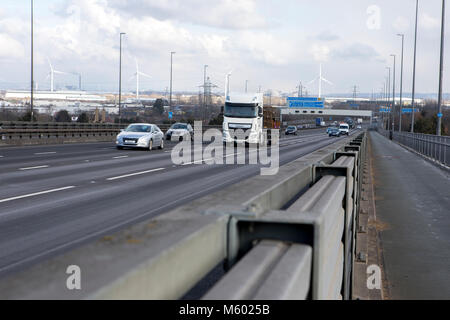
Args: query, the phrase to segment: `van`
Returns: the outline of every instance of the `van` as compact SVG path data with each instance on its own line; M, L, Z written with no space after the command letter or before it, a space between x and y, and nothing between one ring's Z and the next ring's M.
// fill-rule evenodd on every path
M340 130L341 134L343 134L348 136L349 134L350 128L349 124L345 123L341 123L339 127L339 132Z

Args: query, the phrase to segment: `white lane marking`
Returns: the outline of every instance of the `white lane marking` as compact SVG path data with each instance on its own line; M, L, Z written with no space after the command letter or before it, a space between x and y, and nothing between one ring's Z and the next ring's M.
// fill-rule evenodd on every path
M5 157L0 155L0 158L4 158Z
M182 164L184 166L195 164L199 163L203 163L204 161L208 161L215 160L215 158L211 158L207 159L204 159L191 162Z
M31 170L38 169L49 168L49 166L48 165L44 165L42 166L31 167L25 168L21 168L18 170L22 171Z
M214 158L207 158L209 159L204 159L191 162L182 164L182 166L185 166L195 164L202 163L208 161L217 160ZM222 157L224 158L233 157L237 155L241 155L243 153L233 153L235 154L232 154L228 155Z
M236 153L232 154L224 156L224 158L233 157L237 155L241 155L243 153Z
M163 170L165 170L165 168L157 168L159 169L154 169L141 172L134 173L120 176L109 178L108 177L107 181L112 181L129 177L146 174L149 173L155 172Z
M116 156L118 157L113 157L113 159L120 159L127 158L130 156Z
M72 189L76 187L74 186L70 186L66 187L55 189L39 192L25 195L13 197L5 199L0 200L0 203L2 203L20 199L32 197L40 195L52 193L62 191Z
M58 152L44 152L40 153L34 153L34 155L46 155L55 154Z

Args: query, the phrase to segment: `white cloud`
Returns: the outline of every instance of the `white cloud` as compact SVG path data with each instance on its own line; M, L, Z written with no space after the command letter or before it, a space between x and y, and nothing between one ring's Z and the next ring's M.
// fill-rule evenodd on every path
M23 58L25 55L25 50L22 44L8 35L0 33L0 59L5 59L7 60L12 59Z
M340 47L334 51L333 55L334 57L346 60L359 60L369 62L376 59L380 59L380 55L372 46L362 43L352 43L352 44Z
M383 5L383 21L391 21L391 28L383 28L376 32L369 32L365 26L365 16L351 10L362 1L350 0L344 4L329 0L320 0L306 3L302 1L210 0L61 0L53 2L43 1L36 12L35 27L35 41L36 75L43 89L49 82L43 82L48 71L47 55L58 70L72 72L82 72L87 88L117 90L117 76L119 52L119 32L126 32L124 39L124 79L130 78L135 69L133 57L137 58L143 71L152 75L152 79L143 80L143 85L148 84L148 88L161 90L168 86L170 51L177 51L174 63L174 90L196 90L203 77L203 64L209 64L208 71L215 83L222 86L225 73L234 68L233 82L242 87L245 79L250 80L250 86L269 88L294 88L298 78L311 79L316 75L317 62L327 62L327 72L337 85L335 90L348 90L349 85L358 82L363 89L365 83L372 85L374 78L380 78L380 64L395 50L399 50L399 39L395 35L395 29L406 34L413 31L413 17L405 14L404 7L410 3L405 0ZM28 86L29 41L29 6L12 0L0 0L10 2L0 13L0 62L2 74ZM421 8L419 47L423 58L429 51L431 58L418 61L420 70L436 70L439 62L434 53L439 44L436 29L440 27L440 8L424 2ZM418 87L435 90L426 80L418 80ZM405 58L405 78L411 73L406 70L411 64L407 52ZM280 21L275 27L270 21ZM60 76L58 82L65 79Z
M330 51L331 51L329 47L325 45L321 45L315 44L311 47L311 53L313 56L315 61L318 62L324 62L328 61L330 53Z
M421 15L420 18L419 22L420 26L426 29L432 29L439 28L441 24L440 19L433 17L430 15L426 13L425 13Z
M399 32L404 32L409 29L410 25L410 21L404 17L402 16L400 16L396 18L393 24L393 27Z
M169 1L161 0L110 0L109 3L114 8L119 8L129 13L133 16L143 16L152 17L161 20L171 20L186 23L190 23L212 27L234 29L240 29L259 28L267 26L267 21L257 12L257 2L254 0L211 0L206 2L203 0L193 0L189 1L183 0L173 0Z

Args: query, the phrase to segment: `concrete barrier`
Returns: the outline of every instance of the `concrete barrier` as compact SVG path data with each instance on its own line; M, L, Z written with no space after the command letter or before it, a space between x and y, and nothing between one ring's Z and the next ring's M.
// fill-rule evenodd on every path
M358 136L346 138L281 167L277 176L256 176L180 207L172 211L103 238L0 279L0 299L180 299L220 264L224 264L227 272L203 298L212 299L350 299L355 250L356 211L359 207L360 180L366 149L366 136L364 132ZM71 265L78 265L82 271L82 290L68 290L66 286L67 277L66 270ZM129 239L138 239L130 245Z

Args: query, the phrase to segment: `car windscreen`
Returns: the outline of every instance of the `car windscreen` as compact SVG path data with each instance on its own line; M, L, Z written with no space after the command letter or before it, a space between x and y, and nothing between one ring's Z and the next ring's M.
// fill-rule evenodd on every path
M151 132L151 129L152 127L148 125L131 125L124 131L127 132L133 132L144 133Z
M256 105L254 104L245 104L227 103L225 106L224 114L226 117L241 118L256 118L258 115L258 109Z
M185 129L189 128L187 126L187 124L175 124L170 128L172 129L176 129L174 130L181 129Z
M288 127L287 130L296 130L296 127Z
M350 127L347 125L341 125L340 128L343 129L347 129Z

